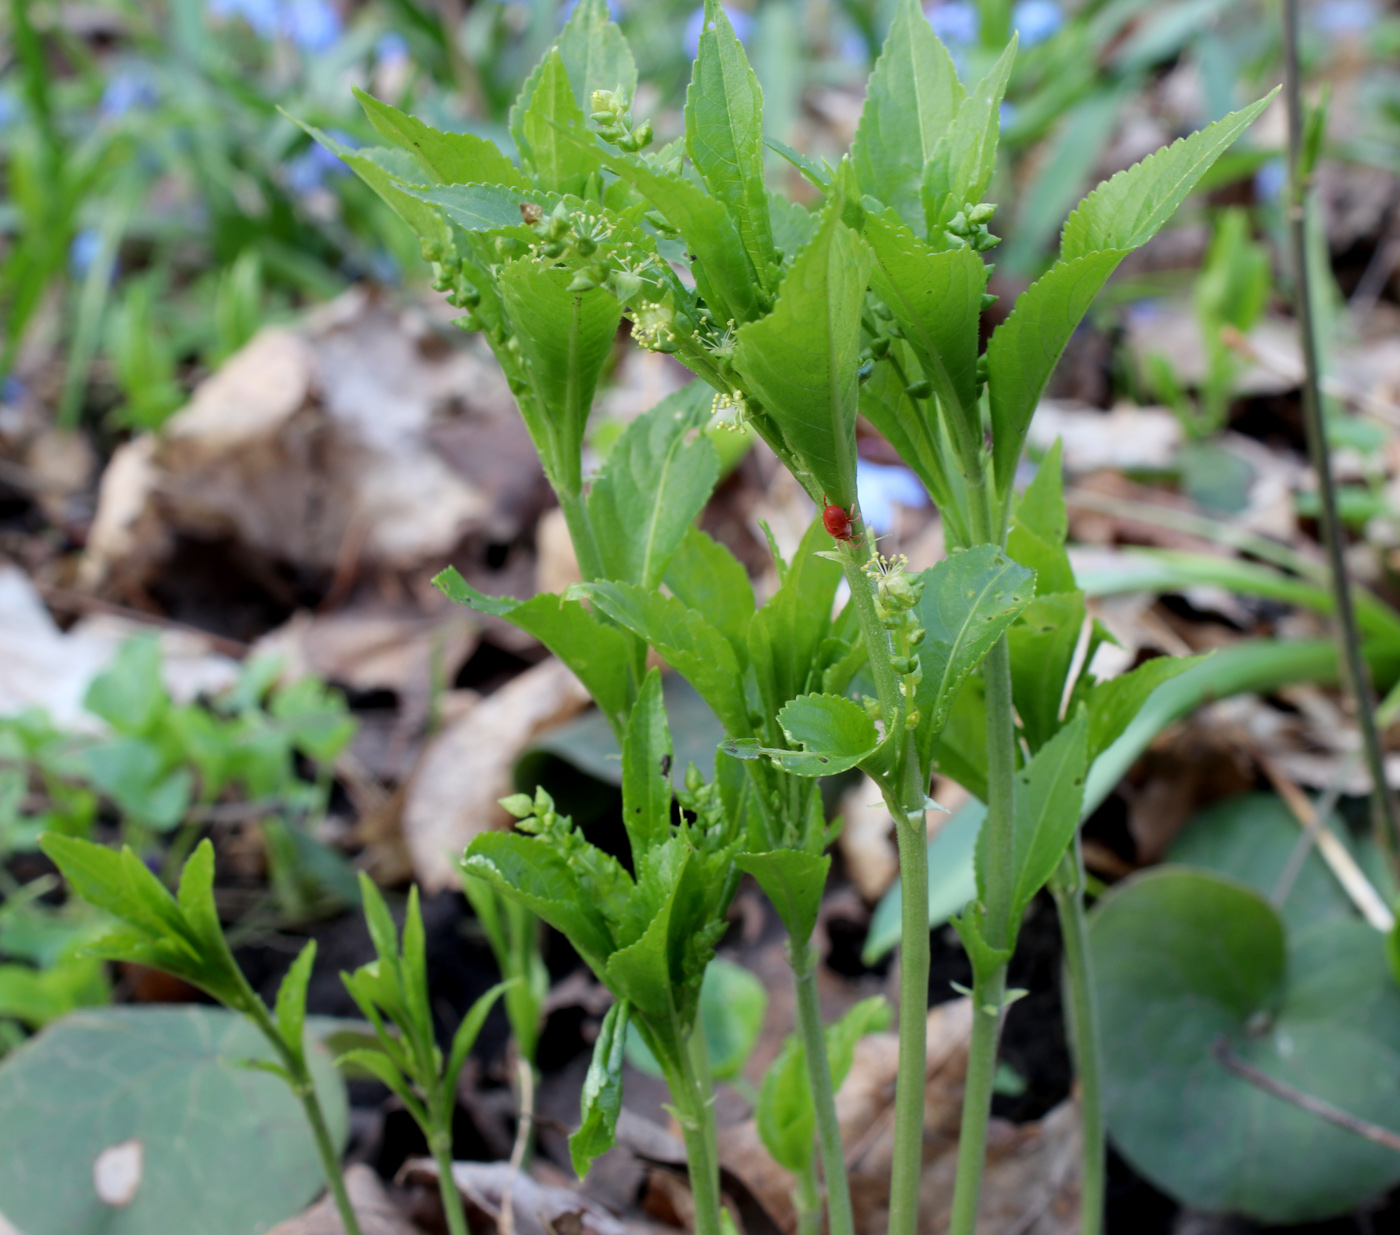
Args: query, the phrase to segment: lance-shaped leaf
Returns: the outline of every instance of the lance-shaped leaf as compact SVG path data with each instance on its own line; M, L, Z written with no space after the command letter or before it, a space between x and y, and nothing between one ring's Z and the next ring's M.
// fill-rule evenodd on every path
M1011 662L1014 703L1031 750L1036 751L1057 732L1067 681L1086 615L1083 592L1073 592L1037 595L1021 613L1018 621L1006 631Z
M867 246L840 220L840 200L833 199L813 240L795 258L782 283L774 309L768 316L741 327L736 338L734 363L809 474L808 491L848 507L856 501L855 460L855 422L858 404L857 378L861 310L872 260Z
M1170 657L1162 656L1148 661L1127 673L1095 685L1087 694L1088 716L1088 751L1091 761L1108 748L1126 729L1158 686L1203 661L1206 657Z
M680 600L631 584L600 582L579 587L602 612L641 638L689 681L722 723L727 733L745 735L751 730L738 660L727 639L699 613L686 607Z
M1036 572L1036 594L1066 593L1076 591L1076 581L1065 547L1068 529L1067 513L1063 493L1061 466L1061 444L1058 438L1038 467L1034 478L1018 499L1007 543L1007 552L1012 559Z
M1032 572L1005 557L995 546L983 545L953 553L926 573L918 613L926 637L918 649L922 678L917 688L916 704L921 716L917 734L921 759L927 762L961 687L1009 625L1033 597Z
M609 355L622 311L616 297L601 289L582 292L567 291L572 273L524 259L503 266L499 281L502 300L526 363L525 372L544 421L543 434L534 438L552 485L566 494L578 494L581 488L581 448L585 424L602 369Z
M891 311L920 366L950 418L949 429L966 466L976 466L983 440L976 371L978 356L978 319L988 271L979 254L963 247L937 252L916 238L912 230L886 215L867 214L863 233L876 258L870 277L873 289ZM931 406L912 403L919 416L931 415ZM936 440L936 431L931 424L922 429L925 436Z
M556 192L583 195L588 179L601 166L594 140L581 140L585 130L585 115L575 97L564 62L558 51L554 50L547 55L537 84L523 117L521 155L525 164L533 173L539 187ZM581 139L570 140L569 129Z
M867 87L867 97L851 148L851 158L861 191L893 207L910 227L923 227L921 187L923 171L966 97L951 56L933 31L917 0L900 0L890 32Z
M489 231L510 233L527 242L535 240L522 223L520 206L527 202L540 206L547 214L557 202L567 200L561 195L532 188L525 189L487 183L415 187L407 190L415 200L439 208L453 223L469 232ZM581 199L569 198L570 205L577 200L581 206Z
M580 1180L587 1176L592 1161L614 1145L616 1124L621 1109L624 1059L631 1004L621 999L610 1008L604 1018L584 1082L581 1100L581 1125L568 1139L572 1164Z
M468 584L455 568L449 567L432 580L451 600L485 614L500 617L537 638L578 677L600 708L616 723L625 717L631 707L628 666L631 648L624 633L597 620L580 602L551 594L540 594L525 602L508 597L489 597Z
M670 591L688 607L704 614L729 641L742 665L748 660L747 632L754 613L754 594L747 572L731 551L694 526L689 527L667 569L665 581Z
M753 268L762 276L773 266L773 241L764 171L762 128L762 92L742 46L718 0L705 0L702 30L685 109L687 152L706 184L734 218Z
M1096 294L1125 255L1151 238L1181 204L1217 158L1261 112L1274 94L1234 113L1120 173L1088 196L1064 225L1059 262L1019 298L1013 312L992 337L987 350L996 482L1002 494L1008 493L1033 412L1067 342Z
M930 239L939 239L939 231L964 205L980 203L995 169L1001 105L1017 50L1017 40L1015 36L971 96L962 103L954 121L942 138L923 170L922 196Z
M695 381L634 420L615 443L605 465L591 487L588 504L597 534L605 577L655 588L692 523L707 503L719 473L718 453L708 437L698 431L708 414L712 389Z
M802 941L810 939L815 926L831 860L829 856L792 849L782 849L761 853L741 854L735 860L739 868L752 875L773 904L791 938Z
M465 873L484 879L529 908L537 916L562 933L601 979L615 945L598 901L598 891L587 886L563 856L547 842L518 833L490 832L476 836L468 849L462 864Z
M622 745L622 770L623 816L635 864L648 851L664 842L670 836L673 792L671 778L672 744L663 701L660 670L652 669L646 677L630 717Z
M370 122L383 137L413 154L434 182L447 185L484 184L523 188L527 182L515 165L489 140L467 132L442 132L357 88L351 87Z
M409 171L412 160L401 152L367 147L352 150L322 131L293 117L287 116L319 144L347 165L426 242L445 247L451 246L451 230L436 209L420 200L413 190L414 177L406 179L401 174ZM398 153L404 164L395 167L392 156ZM518 206L514 218L506 222L519 222Z
M511 134L518 148L524 148L524 119L543 74L550 53L557 53L562 60L579 112L590 114L592 91L621 89L629 98L635 92L637 73L630 49L619 27L610 21L607 0L579 0L551 49L532 71L511 108L508 121Z

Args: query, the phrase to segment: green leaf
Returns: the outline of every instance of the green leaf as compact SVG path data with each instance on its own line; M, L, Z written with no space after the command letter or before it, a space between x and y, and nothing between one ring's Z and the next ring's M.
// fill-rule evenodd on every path
M1033 413L1067 343L1096 295L1128 251L1126 249L1091 252L1070 260L1061 260L1017 298L1013 311L992 336L987 348L995 478L1002 495L1009 492Z
M353 1076L357 1072L363 1072L380 1082L394 1094L426 1132L428 1121L425 1109L414 1093L404 1073L386 1051L375 1048L355 1048L338 1055L335 1061L336 1066L344 1074Z
M656 588L672 558L708 500L719 475L719 457L708 437L698 431L708 416L712 390L698 380L665 399L630 424L613 447L604 466L591 488L587 505L597 533L606 578Z
M740 1075L759 1038L767 1006L767 990L758 977L743 967L720 957L714 957L706 967L700 998L700 1013L707 1046L712 1077L717 1081L732 1080Z
M665 577L666 587L689 608L705 614L710 621L729 641L741 665L748 661L747 634L755 606L753 589L746 570L730 551L694 526L688 528L668 566Z
M567 291L572 272L524 259L503 266L499 279L501 299L519 342L528 381L544 422L542 432L526 418L552 484L565 494L577 494L581 488L580 459L584 428L602 370L610 354L622 311L617 299L603 288L580 293Z
M910 227L923 226L921 187L923 171L966 97L950 54L934 32L916 0L900 0L890 31L867 87L866 102L851 146L851 159L861 191L893 207Z
M1086 744L1087 722L1080 716L1066 725L1017 775L1013 839L1013 868L1015 875L1011 904L1007 909L1005 938L1014 940L1024 911L1037 892L1047 883L1073 838L1081 816L1084 780L1087 769ZM989 917L996 907L988 906Z
M638 77L630 49L619 27L611 22L606 0L579 0L553 46L562 59L579 109L586 114L592 111L591 94L598 89L621 90L631 98L635 90ZM542 74L545 63L543 59L531 73L510 113L509 126L517 145L521 145L523 116Z
M450 1097L456 1094L459 1076L469 1054L476 1041L491 1010L499 997L521 983L519 977L508 981L497 983L475 1000L455 1032L441 1080L441 1093Z
M1007 553L1013 560L1036 572L1036 595L1075 592L1075 577L1065 547L1068 530L1068 519L1063 493L1061 461L1061 442L1058 438L1038 466L1035 477L1018 498L1007 544Z
M871 260L868 247L840 221L840 200L833 199L812 242L799 252L783 280L773 311L767 317L743 325L736 335L734 363L809 474L800 478L811 494L848 507L856 502L855 467L855 422L858 404L857 370L859 365L860 317Z
M110 665L91 682L84 700L85 708L108 722L118 733L136 735L147 734L171 705L161 675L162 656L159 641L153 634L127 640L118 649Z
M355 87L351 87L370 122L383 137L413 154L436 183L449 185L484 184L524 188L526 181L514 164L491 142L472 133L440 131Z
M281 982L275 1002L275 1016L279 1034L290 1052L304 1062L304 1037L307 991L316 954L316 939L307 942Z
M773 904L792 940L805 941L810 939L815 926L831 860L829 856L792 849L782 849L769 852L741 854L734 860L739 868L753 876Z
M938 253L917 238L909 228L888 216L866 215L863 233L876 258L870 277L873 289L888 306L949 418L949 430L965 460L978 458L983 437L977 385L978 322L988 271L981 257L971 249L959 247ZM926 408L916 403L920 415L932 415Z
M188 1235L194 1223L201 1235L241 1235L269 1228L301 1211L325 1187L318 1156L301 1107L283 1080L241 1064L250 1059L270 1064L276 1059L270 1044L242 1017L216 1008L127 1006L79 1011L52 1026L7 1057L0 1070L0 1194L6 1219L28 1235L68 1235L100 1231L112 1235ZM93 1187L94 1162L101 1153L135 1139L141 1143L140 1184L126 1207L104 1205ZM347 1125L345 1090L323 1050L311 1051L311 1067L335 1147L344 1143Z
M601 977L615 948L595 892L591 894L567 861L547 843L518 833L491 832L476 836L468 849L462 866L467 874L482 878L529 908L532 912L565 935L590 967Z
M387 157L399 152L378 148L364 147L354 150L343 145L321 130L283 112L326 150L335 155L350 168L425 242L442 246L445 251L452 244L452 232L438 211L419 199L410 185L392 169L393 161ZM518 207L514 218L506 221L519 222ZM410 163L408 156L403 155L403 162Z
M1086 617L1085 602L1081 591L1039 595L1021 612L1019 620L1006 631L1011 662L1014 704L1031 750L1036 751L1052 738L1059 727L1067 682Z
M604 1018L584 1082L581 1100L581 1125L569 1139L569 1148L572 1164L580 1180L587 1176L592 1161L614 1145L616 1123L621 1110L624 1059L630 1010L629 1002L622 1000L613 1004Z
M567 131L572 130L580 136L585 133L585 114L575 97L564 62L558 50L547 53L535 88L523 117L521 153L522 161L533 173L539 187L558 193L585 196L589 177L601 167L593 141L570 141Z
M847 1010L837 1021L826 1027L825 1036L833 1089L838 1091L854 1062L855 1049L860 1039L872 1033L885 1031L891 1022L891 1007L883 996L875 995L860 1001Z
M921 191L929 236L937 241L939 230L964 206L981 202L995 169L1002 101L1017 51L1018 39L1015 35L975 90L960 106L955 120L942 137L923 169Z
M1247 793L1222 800L1195 814L1170 845L1166 859L1175 864L1199 868L1240 881L1265 897L1271 897L1293 860L1302 834L1298 822L1283 801L1269 793ZM1321 922L1354 919L1357 911L1315 846L1310 846L1282 901L1275 906L1290 932L1301 932ZM1338 827L1335 818L1327 826L1345 844L1356 849L1346 826Z
M1128 673L1095 685L1087 696L1089 720L1088 749L1090 760L1095 759L1121 735L1158 687L1186 670L1204 661L1206 657L1164 657L1149 660Z
M1382 937L1357 920L1323 922L1287 940L1279 917L1260 894L1216 875L1165 866L1115 886L1090 915L1089 933L1100 1014L1105 1111L1115 1145L1141 1175L1169 1194L1204 1210L1236 1213L1266 1224L1289 1224L1338 1217L1400 1182L1400 1155L1325 1122L1228 1072L1214 1052L1223 1044L1238 1059L1269 1076L1372 1124L1395 1128L1394 1094L1400 1086L1400 992L1389 978Z
M470 232L495 231L511 228L520 229L521 237L525 235L520 206L527 202L551 207L559 201L571 200L557 194L498 185L469 183L429 187L406 188L405 192L415 201L437 207L456 225Z
M669 887L664 889L654 917L640 936L631 943L611 953L603 977L604 983L617 998L629 1001L637 1015L649 1024L653 1031L667 1033L683 1033L687 1026L677 1026L673 987L678 977L671 963L671 920L677 899L676 892L683 869L691 860L690 851L682 851L679 858L679 865L671 869Z
M622 744L623 796L623 818L631 847L634 865L646 853L664 842L671 835L672 803L673 794L671 776L672 746L662 694L662 678L659 670L654 668L648 673L631 714Z
M764 1075L755 1112L757 1129L764 1146L778 1164L796 1175L811 1168L814 1151L815 1129L815 1111L807 1069L805 1051L797 1035L788 1035L779 1054Z
M1101 251L1128 251L1143 245L1164 225L1215 161L1263 111L1278 92L1277 86L1269 95L1150 156L1101 185L1087 197L1066 221L1061 238L1061 260L1070 261Z
M434 578L433 583L455 602L493 616L501 617L538 639L578 677L600 708L619 724L630 710L628 662L632 652L629 641L622 632L595 619L581 603L543 592L527 601L487 596L469 585L455 568L449 567Z
M1031 599L1033 579L1030 571L1006 558L995 546L985 545L952 553L924 575L924 585L917 612L926 635L918 650L923 677L917 688L916 702L921 718L917 733L921 759L927 762L961 688L997 640Z
M652 646L675 669L684 676L711 708L729 734L749 734L750 722L738 660L727 639L699 613L686 607L680 600L629 584L602 582L583 586L583 590L600 610Z
M787 738L811 754L834 756L837 760L858 759L872 751L879 741L874 722L862 706L842 696L809 694L790 701L779 713L778 720Z
M756 77L722 6L715 0L706 0L697 56L685 103L686 151L713 195L721 201L734 219L751 262L761 279L774 267L773 242L764 172L762 129L762 94Z

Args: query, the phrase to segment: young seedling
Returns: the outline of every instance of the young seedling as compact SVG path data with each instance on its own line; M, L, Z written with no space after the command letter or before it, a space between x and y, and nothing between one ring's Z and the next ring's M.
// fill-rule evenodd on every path
M273 1010L268 1008L239 970L223 934L213 896L214 850L209 840L202 841L184 865L175 897L129 848L118 851L80 839L48 834L40 842L45 853L56 863L74 893L125 923L90 946L91 955L144 965L177 977L204 991L224 1006L247 1017L267 1039L280 1062L259 1065L284 1078L302 1105L346 1235L360 1235L360 1227L343 1181L338 1156L315 1089L306 1054L305 1033L306 994L316 950L315 940L307 943L281 983Z
M379 1047L349 1050L335 1062L363 1067L384 1083L401 1101L423 1132L438 1169L439 1187L450 1235L469 1235L463 1203L453 1179L452 1127L458 1079L467 1057L496 999L508 990L510 982L497 984L476 1000L459 1025L446 1057L436 1045L429 1002L425 938L416 885L410 892L401 942L381 893L363 872L360 877L362 901L377 959L350 974L342 974L343 983L374 1030Z

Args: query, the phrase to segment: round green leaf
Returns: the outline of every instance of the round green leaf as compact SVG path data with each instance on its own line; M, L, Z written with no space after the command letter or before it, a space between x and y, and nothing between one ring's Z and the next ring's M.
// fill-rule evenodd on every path
M1105 897L1091 915L1090 935L1100 1009L1107 1120L1114 1142L1139 1172L1192 1208L1240 1213L1265 1222L1301 1222L1340 1214L1400 1181L1400 1156L1321 1120L1249 1083L1223 1065L1213 1052L1219 1042L1252 1067L1364 1120L1395 1128L1400 1088L1400 993L1389 980L1381 936L1356 920L1321 921L1286 943L1283 922L1263 898L1238 882L1203 872L1165 866L1127 882Z
M244 1061L271 1061L271 1048L253 1026L235 1014L206 1007L151 1008L116 1007L75 1013L44 1031L11 1055L0 1070L0 1213L26 1235L98 1235L243 1235L268 1228L303 1209L325 1185L304 1113L284 1080ZM343 1142L347 1126L346 1094L323 1049L310 1055L322 1104L337 1142ZM106 1205L96 1190L93 1168L103 1153L139 1170L129 1205Z

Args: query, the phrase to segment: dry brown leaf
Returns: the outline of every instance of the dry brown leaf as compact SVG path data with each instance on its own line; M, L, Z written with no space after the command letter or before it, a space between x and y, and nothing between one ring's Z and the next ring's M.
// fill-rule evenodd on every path
M347 1168L344 1175L347 1191L364 1235L421 1235L420 1230L401 1214L375 1173L364 1164L354 1164ZM328 1194L304 1213L273 1228L267 1235L344 1235L344 1229L332 1198Z
M191 403L171 419L160 436L146 435L121 450L104 478L82 577L86 586L141 586L168 560L176 537L227 538L260 555L310 570L332 571L341 565L350 540L365 564L404 570L439 563L469 530L490 525L492 512L485 493L451 466L431 438L441 415L486 427L514 414L497 371L474 346L427 346L421 313L395 308L357 289L291 327L266 328L197 389ZM532 479L539 464L522 455Z
M505 1190L514 1173L511 1196L516 1235L626 1235L622 1223L603 1207L572 1189L542 1184L524 1172L513 1172L509 1163L453 1162L452 1173L458 1190L471 1209L499 1224ZM411 1158L401 1168L399 1177L403 1182L437 1184L439 1176L436 1162L430 1158Z
M536 526L536 591L544 593L561 594L570 586L583 580L569 531L562 510L556 508L545 512Z
M1120 404L1109 412L1046 398L1038 406L1029 431L1028 444L1037 453L1047 452L1058 438L1062 441L1064 471L1073 476L1108 468L1131 470L1164 470L1171 467L1182 438L1181 427L1175 416L1165 408Z
M579 712L590 699L574 675L553 658L524 672L480 702L430 742L409 785L404 805L403 828L417 879L427 893L458 887L457 861L469 841L481 831L510 826L511 819L498 802L513 791L511 772L516 757L539 733Z

